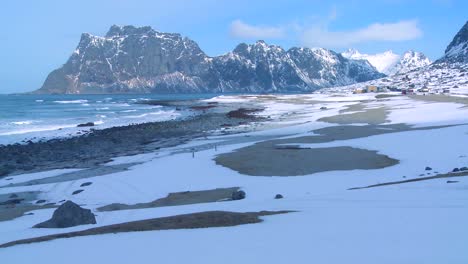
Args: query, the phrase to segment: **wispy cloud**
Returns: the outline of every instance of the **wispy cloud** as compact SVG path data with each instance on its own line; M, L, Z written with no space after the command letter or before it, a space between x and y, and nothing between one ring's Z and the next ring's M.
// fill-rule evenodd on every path
M308 46L333 48L331 47L348 47L354 44L379 41L386 42L398 42L411 40L419 38L424 34L419 27L417 20L404 20L393 23L375 23L359 29L348 31L330 31L327 26L321 26L315 25L304 28L299 37L302 44Z
M284 38L286 35L286 28L281 26L272 26L254 25L250 25L240 20L236 20L231 23L230 28L230 32L231 36L238 38L249 39L275 39Z
M402 42L417 39L423 36L423 32L419 26L418 20L414 19L383 23L378 22L359 28L344 31L334 30L330 30L331 26L339 17L337 6L333 5L330 9L329 13L320 17L315 17L313 23L300 23L296 21L286 24L274 26L264 25L252 25L239 20L233 21L230 26L230 34L234 37L244 39L283 39L287 38L296 40L300 45L311 47L318 47L333 48L350 47L357 44L377 42ZM450 0L432 0L435 1L452 1Z

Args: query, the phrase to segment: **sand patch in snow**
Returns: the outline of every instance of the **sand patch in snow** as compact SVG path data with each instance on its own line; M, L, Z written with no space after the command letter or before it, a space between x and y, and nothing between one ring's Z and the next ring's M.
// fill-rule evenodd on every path
M468 105L468 97L446 96L448 95L410 95L409 97L413 99L420 100L428 102L442 102L453 103L464 104L466 108Z
M292 211L266 211L241 213L237 212L215 211L209 211L203 212L149 219L129 222L105 226L79 231L73 232L49 235L13 241L0 245L0 248L9 247L22 244L26 244L49 241L62 238L67 238L84 236L108 234L113 234L125 232L150 231L163 230L186 229L235 226L240 225L258 223L264 221L259 217L264 216L288 213Z
M168 206L188 205L191 204L206 203L230 200L232 196L233 192L239 190L239 187L233 187L231 188L219 188L211 190L178 192L176 193L170 193L167 197L161 198L151 202L134 204L130 205L126 204L116 203L111 204L97 208L98 211L112 211L123 210L138 209L159 207Z
M259 176L302 176L320 172L363 169L376 169L388 167L398 164L398 160L379 154L375 151L348 147L314 148L277 147L273 148L267 144L255 144L230 153L222 154L215 158L216 163L234 170L244 175Z
M341 114L333 116L324 117L317 120L320 121L329 123L344 124L353 124L357 123L378 125L387 122L388 110L383 107L379 107L381 108L363 109L363 111L353 113L345 114ZM350 109L360 109L360 106L353 105Z

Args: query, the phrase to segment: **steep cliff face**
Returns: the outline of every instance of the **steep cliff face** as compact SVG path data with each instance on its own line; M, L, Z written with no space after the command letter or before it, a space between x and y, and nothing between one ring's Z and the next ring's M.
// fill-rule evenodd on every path
M50 73L42 87L36 92L43 93L185 93L208 92L281 92L294 90L301 91L309 91L324 87L349 84L383 77L368 62L349 60L334 52L322 49L293 48L287 51L278 46L268 45L263 40L250 45L244 43L237 46L233 51L221 56L208 57L195 42L178 34L162 33L148 27L112 26L105 37L94 36L86 33L82 34L81 39L76 49L66 63L60 68Z
M455 36L451 42L447 47L445 51L445 55L436 62L439 63L468 63L468 20Z

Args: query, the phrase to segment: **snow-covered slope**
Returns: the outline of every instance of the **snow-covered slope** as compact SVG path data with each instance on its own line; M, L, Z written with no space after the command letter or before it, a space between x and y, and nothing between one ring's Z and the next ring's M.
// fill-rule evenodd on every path
M355 60L366 60L378 70L378 71L387 75L392 75L404 73L408 72L415 69L429 65L431 62L423 53L419 52L411 51L407 51L402 55L395 54L391 50L376 54L363 54L358 51L354 49L350 49L342 53L344 57Z
M320 91L325 93L333 91L342 91L349 92L355 89L364 87L367 85L373 85L398 88L406 88L413 87L417 89L424 87L431 89L435 92L440 92L444 89L450 89L450 93L459 94L468 94L468 21L454 37L450 44L446 48L444 56L430 65L423 65L430 62L423 54L415 52L408 52L403 55L401 60L400 69L395 75L371 81L340 87L336 87Z
M468 64L435 63L428 66L408 72L403 74L399 74L383 78L366 82L340 87L329 88L319 91L324 93L331 92L336 92L340 91L345 92L351 92L356 89L371 85L396 88L408 88L413 87L417 89L425 87L430 89L434 92L441 92L445 89L450 89L450 92L454 94L468 94Z

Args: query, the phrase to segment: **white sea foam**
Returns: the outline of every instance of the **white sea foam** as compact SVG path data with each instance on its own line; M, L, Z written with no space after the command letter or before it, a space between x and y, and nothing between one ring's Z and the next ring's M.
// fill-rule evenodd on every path
M21 121L11 122L11 124L18 125L28 125L33 123L33 121L27 120L25 121Z
M84 104L88 102L88 100L81 99L79 100L68 100L58 101L54 101L55 103L64 104Z

